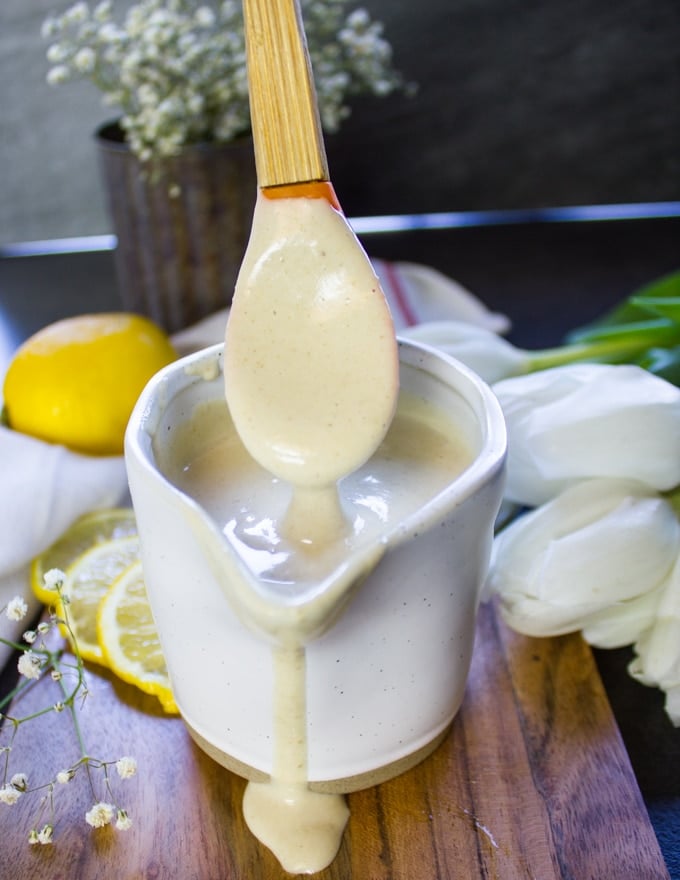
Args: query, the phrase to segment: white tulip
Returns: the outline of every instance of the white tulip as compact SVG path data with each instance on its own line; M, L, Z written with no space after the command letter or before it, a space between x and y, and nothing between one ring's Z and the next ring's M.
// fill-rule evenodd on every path
M489 384L510 376L519 376L528 370L528 358L526 353L514 346L506 340L485 328L462 321L442 321L427 322L399 331L399 335L434 347L446 354L454 357L470 368Z
M667 714L671 721L676 727L680 727L680 685L676 686L664 688L666 692L665 709Z
M658 587L631 599L618 602L588 617L583 626L582 635L590 645L600 648L616 648L631 645L655 622L657 609L665 586L663 582Z
M619 609L633 600L644 606L640 598L658 588L669 574L680 552L680 525L671 505L642 483L626 480L595 479L580 483L566 490L550 502L521 516L495 538L486 592L500 594L502 615L513 629L534 636L557 635L601 624L605 609ZM630 618L626 631L632 642L639 634ZM641 618L641 626L649 625L650 611Z
M408 261L398 261L392 265L398 272L398 283L403 287L406 300L410 302L412 295L417 298L419 323L434 323L447 320L458 321L484 328L496 334L505 334L511 329L511 321L507 315L490 310L478 297L458 282L430 266ZM389 290L391 275L383 260L374 260L374 267L378 275Z
M508 430L507 499L533 507L547 501L568 486L589 478L606 477L638 480L657 490L669 490L680 483L680 389L636 366L583 363L558 367L499 382L493 387L503 410Z
M634 647L636 656L629 666L629 671L632 676L644 684L659 687L666 692L666 711L675 725L680 727L680 557L663 586L663 591L657 606L654 623L640 636Z

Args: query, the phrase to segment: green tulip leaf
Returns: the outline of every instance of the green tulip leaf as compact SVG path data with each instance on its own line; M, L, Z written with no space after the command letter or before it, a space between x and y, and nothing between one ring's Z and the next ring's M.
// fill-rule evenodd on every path
M650 314L660 315L659 300L680 300L680 270L644 285L636 290L620 304L592 323L571 331L566 338L566 342L583 342L601 338L600 331L606 328L649 323ZM666 313L662 313L669 323L679 320Z
M648 283L637 289L629 298L631 299L639 297L664 298L676 298L680 297L680 270L679 270Z
M660 348L651 348L638 358L635 362L641 367L675 385L680 387L680 345L668 349Z
M680 342L680 325L665 317L650 318L647 311L646 319L617 324L605 324L597 326L593 324L570 333L568 338L568 342L583 344L617 340L623 343L627 341L636 343L636 347L667 346Z
M680 296L667 297L637 296L631 298L631 303L640 307L650 313L669 319L675 323L680 324Z

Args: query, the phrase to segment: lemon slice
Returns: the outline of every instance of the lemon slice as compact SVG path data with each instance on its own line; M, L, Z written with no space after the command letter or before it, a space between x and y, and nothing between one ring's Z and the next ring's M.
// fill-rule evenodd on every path
M77 559L67 570L63 591L69 599L67 608L71 627L82 659L105 663L103 653L97 638L97 613L100 602L118 576L133 562L139 558L139 541L137 536L128 536L101 543L80 555ZM57 613L64 617L64 608L62 602L57 601ZM64 627L62 631L70 640L70 635Z
M172 694L167 669L147 596L141 561L136 561L126 568L113 584L99 606L97 618L97 634L107 665L121 679L158 698L167 713L178 713Z
M32 590L38 599L45 604L54 604L56 594L44 587L44 574L51 569L56 568L66 572L77 558L87 550L98 544L111 540L133 535L137 532L134 514L131 508L114 508L90 512L81 517L55 542L32 561L30 574Z

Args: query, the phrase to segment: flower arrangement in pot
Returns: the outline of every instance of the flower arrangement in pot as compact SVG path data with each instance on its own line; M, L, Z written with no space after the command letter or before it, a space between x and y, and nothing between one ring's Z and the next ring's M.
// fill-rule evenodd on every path
M117 264L123 302L128 308L146 313L172 331L228 304L249 232L256 187L252 152L242 10L238 0L143 0L129 7L117 22L111 0L103 0L93 7L81 0L61 14L49 14L43 25L43 37L48 41L49 83L55 85L88 79L101 91L104 103L119 110L118 119L98 131L102 168L118 243ZM348 0L300 0L323 126L326 132L335 132L350 112L349 100L358 94L387 95L405 86L392 64L392 48L383 35L383 25L362 9L348 10Z

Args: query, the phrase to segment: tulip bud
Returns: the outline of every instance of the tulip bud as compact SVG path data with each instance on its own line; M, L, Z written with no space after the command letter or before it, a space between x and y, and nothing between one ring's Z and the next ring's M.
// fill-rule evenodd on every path
M583 626L582 635L590 645L600 648L616 648L631 645L654 623L658 606L666 584L662 583L655 588L634 598L615 603L588 617Z
M502 615L513 629L534 636L558 635L601 623L600 613L634 601L644 610L643 597L660 587L671 570L680 552L680 525L671 505L641 483L635 481L595 479L570 487L550 502L520 517L495 538L486 591L500 594ZM633 613L627 621L626 632L630 644L651 620L653 608L647 609L636 630Z
M636 366L583 363L558 367L499 382L493 388L501 404L508 429L507 499L529 506L542 504L569 486L589 478L607 477L637 480L657 490L669 490L680 483L680 389Z
M507 315L492 311L476 296L456 281L430 266L406 261L389 263L379 258L371 261L389 299L394 295L416 309L417 315L411 315L419 322L449 320L458 321L483 327L495 333L505 333L511 328L511 322ZM398 321L401 309L398 305L395 309L395 320ZM396 296L400 288L401 296Z
M528 370L528 358L525 352L515 347L506 340L487 329L461 321L434 321L417 325L400 331L399 335L417 342L429 345L459 360L487 382L492 383L507 377L521 375Z
M629 666L629 673L643 684L657 686L666 691L666 711L675 725L680 727L680 557L669 576L664 583L653 623L640 637L634 647L636 656Z

